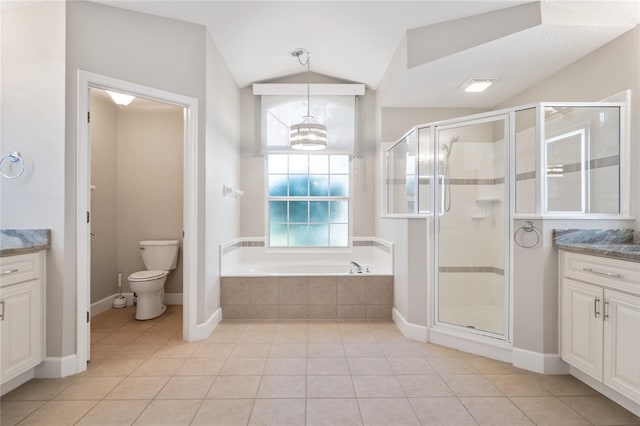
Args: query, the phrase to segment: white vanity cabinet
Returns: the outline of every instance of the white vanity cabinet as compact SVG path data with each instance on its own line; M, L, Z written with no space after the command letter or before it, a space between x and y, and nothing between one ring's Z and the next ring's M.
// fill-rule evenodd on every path
M44 251L34 253L22 254L0 258L0 379L3 384L13 379L42 362L44 353L44 291L45 285L44 264Z
M588 375L640 405L640 263L560 251L559 265L560 273L560 345L562 359L573 367Z

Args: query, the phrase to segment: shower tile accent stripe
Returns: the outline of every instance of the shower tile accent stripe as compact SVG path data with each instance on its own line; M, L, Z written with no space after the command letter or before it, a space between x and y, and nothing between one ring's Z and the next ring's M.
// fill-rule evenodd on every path
M607 157L594 159L590 160L587 169L591 170L595 169L615 166L619 166L620 162L620 157L616 155ZM577 162L564 165L562 165L563 173L578 172L580 169L581 162ZM526 172L520 173L516 175L516 181L520 181L532 179L536 178L536 171Z
M493 273L504 276L504 269L499 268L491 266L439 266L439 272L444 273Z

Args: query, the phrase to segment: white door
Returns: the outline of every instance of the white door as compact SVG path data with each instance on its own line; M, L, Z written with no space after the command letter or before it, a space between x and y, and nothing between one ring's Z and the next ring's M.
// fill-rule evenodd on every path
M562 287L561 329L562 333L562 359L589 375L602 382L602 360L603 326L602 316L603 300L602 289L595 286L578 282L567 278L563 278Z
M604 383L639 403L640 403L640 297L632 296L609 290L605 290L604 295L607 304L604 314Z

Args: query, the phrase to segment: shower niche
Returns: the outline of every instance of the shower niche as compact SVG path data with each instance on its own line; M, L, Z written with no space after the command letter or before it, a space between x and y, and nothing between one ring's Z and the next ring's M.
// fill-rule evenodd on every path
M429 220L428 260L429 269L429 326L457 329L511 342L512 237L515 219L618 217L628 213L627 165L622 160L627 158L623 134L626 102L598 102L594 103L540 103L416 126L385 151L385 186L384 202L385 218L402 218L423 217Z

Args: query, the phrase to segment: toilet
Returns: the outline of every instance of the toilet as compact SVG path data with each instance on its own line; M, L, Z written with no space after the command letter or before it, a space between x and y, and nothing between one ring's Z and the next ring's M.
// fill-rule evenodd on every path
M179 248L179 240L148 240L138 242L144 264L147 270L136 272L128 276L128 280L131 290L137 294L137 306L135 318L138 320L148 320L162 315L166 309L164 302L164 286L167 277L170 271L176 268Z

